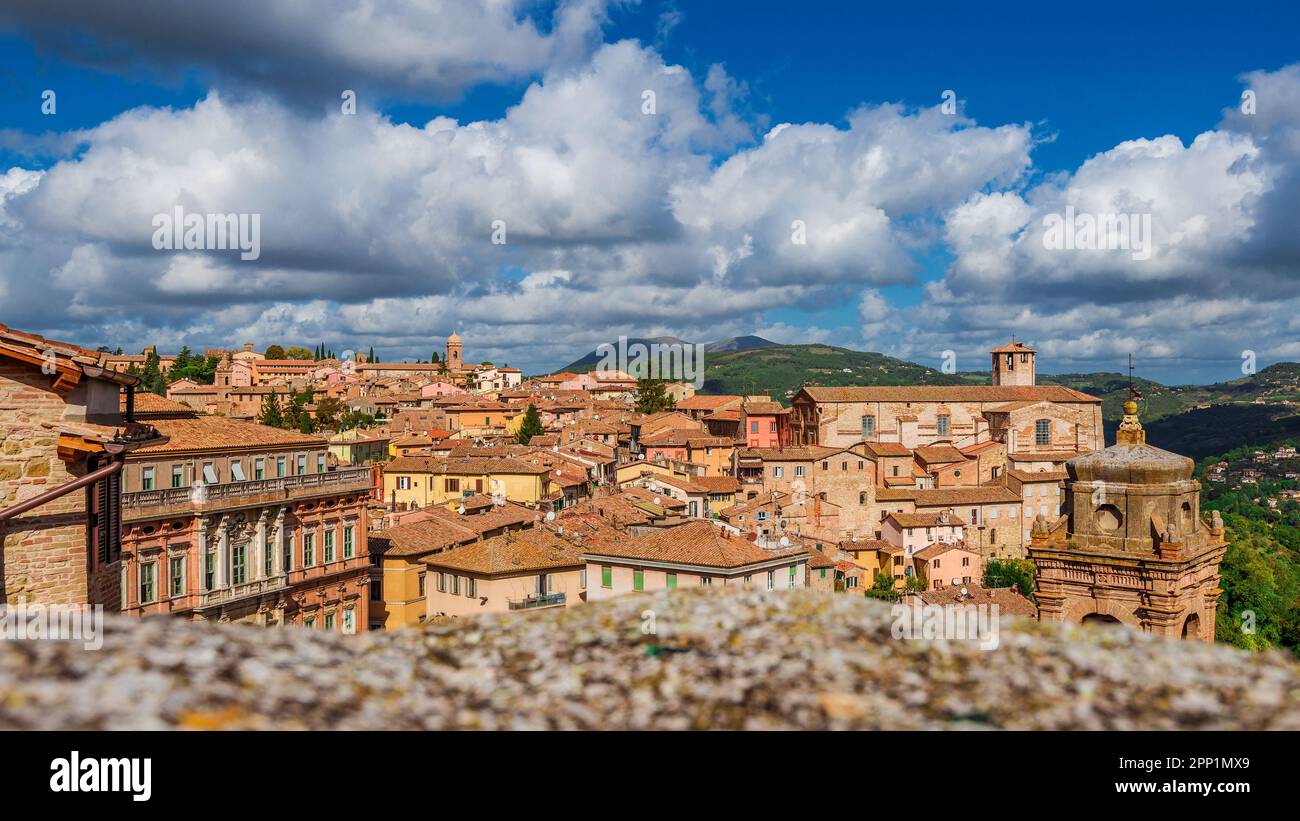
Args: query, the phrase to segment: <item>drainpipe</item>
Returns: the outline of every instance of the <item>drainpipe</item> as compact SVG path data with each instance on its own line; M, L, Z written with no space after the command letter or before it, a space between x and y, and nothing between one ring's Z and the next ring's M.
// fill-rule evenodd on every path
M21 514L61 497L73 491L91 484L103 478L120 472L123 467L122 461L115 461L108 465L86 474L68 483L42 493L30 499L0 511L0 522L6 521Z

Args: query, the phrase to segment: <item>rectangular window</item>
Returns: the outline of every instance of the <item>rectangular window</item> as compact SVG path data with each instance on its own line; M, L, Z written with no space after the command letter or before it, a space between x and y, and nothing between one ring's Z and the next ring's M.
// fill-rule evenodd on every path
M140 599L140 603L143 604L154 602L156 594L155 585L155 576L156 564L154 562L139 565Z
M276 474L277 478L283 478L286 474L286 458L282 456L276 457Z
M296 463L297 471L297 475L306 475L306 454L298 454Z
M804 477L806 474L806 470L805 466L801 465L797 465L795 468L795 477Z
M875 423L875 415L863 415L861 418L861 430L863 438L868 438L874 435Z
M938 435L945 436L949 434L950 422L950 417L947 415L941 415L937 417Z
M353 607L345 607L343 613L343 632L346 634L355 634L355 612Z
M783 477L783 466L774 466L772 470L774 478L779 478Z
M451 593L454 595L460 595L461 591L461 577L452 574L451 579Z
M477 579L471 577L466 579L466 596L470 598L476 598L478 594L477 591Z
M438 593L446 593L446 575L440 572L436 574L436 589Z
M233 547L231 553L231 583L235 585L240 585L245 583L247 579L247 544L240 544Z
M184 556L177 556L170 559L170 593L171 597L178 597L185 595L185 560Z
M303 560L303 567L313 567L315 564L315 533L304 533Z
M796 584L797 570L797 566L791 566L789 570L789 587L794 588Z
M418 596L423 598L426 594L426 573L418 573Z
M326 472L326 456L323 452L317 455L316 468L316 473L322 473Z
M766 589L770 591L774 589L775 585L775 572L771 570L767 572Z
M215 551L210 551L205 554L204 569L204 589L208 590L212 590L215 586L216 555Z
M666 585L667 589L677 589L677 574L673 572L666 575Z
M700 577L700 582L701 586L711 586L711 577L707 576Z
M455 493L460 491L460 480L457 478L446 478L444 482L444 491L448 493Z
M758 433L758 423L759 422L755 421L751 423L751 433Z
M343 556L346 560L354 557L354 527L350 525L344 527Z
M242 466L242 462L235 460L231 462L230 468L233 481L245 481L245 475Z
M579 575L580 589L583 590L587 590L587 572L585 568L579 571L580 577Z
M148 491L154 489L155 477L155 467L145 467L142 471L142 490Z
M303 623L305 628L310 629L315 629L316 621L315 617L306 617Z
M179 488L184 486L184 467L177 465L172 468L172 482L171 486L174 488Z
M640 569L633 569L633 591L644 591L644 572Z
M324 626L326 630L334 631L336 625L336 617L335 612L331 611L325 614Z
M265 479L265 459L259 458L254 461L254 479L259 481Z
M1042 446L1050 445L1051 439L1051 421L1043 418L1035 421L1035 445Z
M218 483L218 476L214 464L210 462L203 464L202 470L205 482L209 484L214 484Z
M607 589L612 588L612 566L602 566L601 571L601 583L602 587Z
M335 561L335 552L334 533L333 529L329 529L324 532L323 539L323 563L329 564Z

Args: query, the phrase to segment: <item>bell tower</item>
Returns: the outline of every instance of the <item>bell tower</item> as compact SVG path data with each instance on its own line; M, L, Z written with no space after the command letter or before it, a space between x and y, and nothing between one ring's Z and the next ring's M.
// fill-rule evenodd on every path
M991 351L992 360L991 364L992 386L1035 386L1035 361L1036 351L1020 342L1014 340Z
M1033 525L1028 553L1035 566L1040 621L1119 622L1150 634L1213 642L1219 587L1219 566L1225 552L1224 525L1216 510L1208 521L1199 514L1200 483L1192 479L1193 460L1149 445L1138 416L1137 391L1132 392L1113 446L1067 461L1066 515L1052 523L1040 514Z
M459 370L462 366L462 345L461 338L454 329L447 339L446 348L446 363L449 370Z

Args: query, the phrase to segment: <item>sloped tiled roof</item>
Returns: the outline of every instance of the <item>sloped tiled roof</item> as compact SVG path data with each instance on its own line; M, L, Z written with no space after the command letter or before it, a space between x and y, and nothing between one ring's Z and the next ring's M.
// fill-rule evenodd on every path
M1051 385L1035 386L1009 386L958 385L954 386L876 386L854 387L806 387L801 390L816 402L942 402L946 401L996 403L1023 401L1048 401L1066 403L1101 403L1102 399L1062 386Z
M762 549L746 539L727 532L707 522L696 521L675 527L661 529L634 537L621 543L603 546L599 551L588 551L594 555L674 563L707 568L732 569L786 557L807 557L803 549L775 552Z

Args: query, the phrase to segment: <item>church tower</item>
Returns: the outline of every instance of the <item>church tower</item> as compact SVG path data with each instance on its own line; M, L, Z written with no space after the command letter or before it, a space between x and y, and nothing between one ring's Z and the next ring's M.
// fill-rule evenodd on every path
M1066 515L1052 524L1041 515L1034 521L1028 553L1034 564L1041 621L1119 622L1151 634L1213 642L1219 587L1219 566L1226 549L1223 523L1217 510L1207 522L1199 514L1200 483L1192 479L1193 460L1146 444L1136 401L1129 399L1113 446L1067 461Z
M1017 341L1012 342L991 350L992 362L992 385L997 386L1035 386L1035 359L1036 351Z
M446 364L449 370L459 370L462 366L462 345L461 338L454 329L447 340L446 347Z

